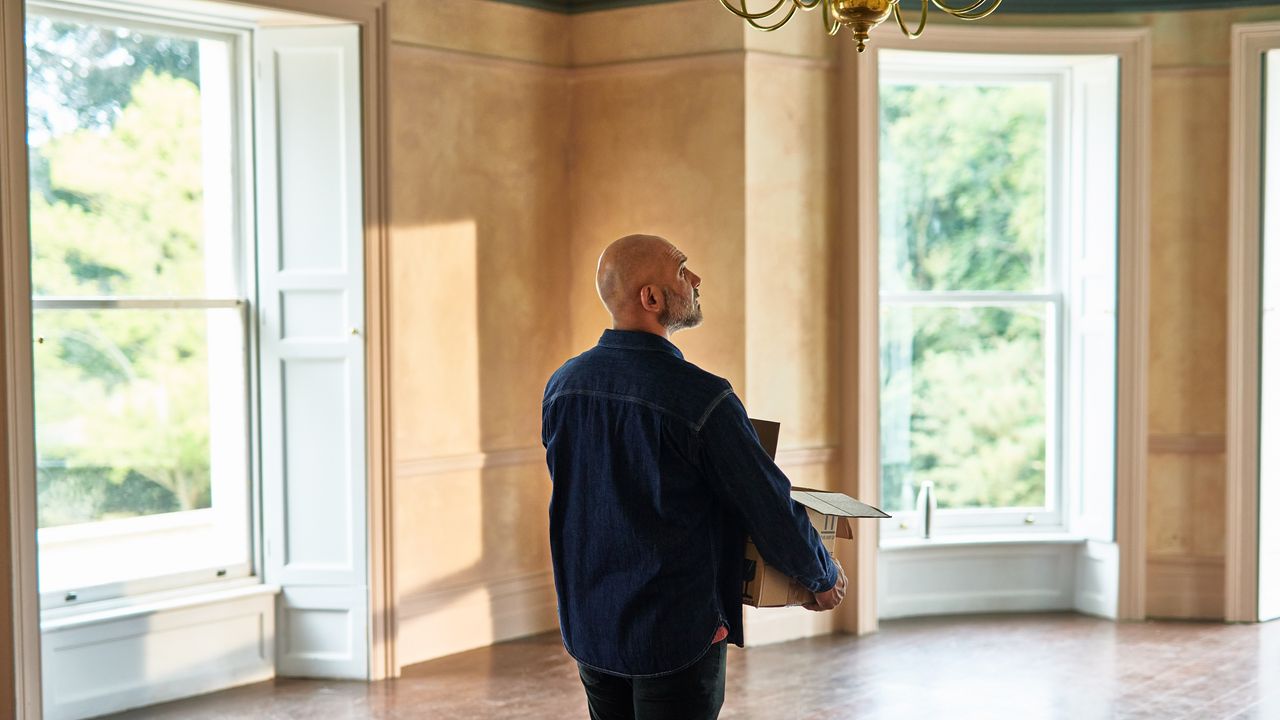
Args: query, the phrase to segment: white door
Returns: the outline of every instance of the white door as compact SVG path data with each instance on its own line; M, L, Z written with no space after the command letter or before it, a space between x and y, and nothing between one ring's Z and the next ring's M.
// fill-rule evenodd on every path
M1280 172L1280 51L1274 50L1266 54L1265 129L1264 207L1261 333L1259 493L1259 616L1263 621L1280 617L1280 308Z
M368 613L367 608L364 320L359 31L354 25L261 30L255 33L255 103L257 127L260 328L264 539L266 581L283 587L277 618L277 668L279 675L362 679L368 676Z

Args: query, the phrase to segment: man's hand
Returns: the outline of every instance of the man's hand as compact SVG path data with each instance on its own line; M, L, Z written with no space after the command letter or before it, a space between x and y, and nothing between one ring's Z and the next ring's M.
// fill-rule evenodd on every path
M802 607L815 612L832 610L838 606L844 598L848 583L846 575L840 563L833 556L832 560L835 564L839 573L838 580L832 588L824 592L815 594L813 603L808 603Z

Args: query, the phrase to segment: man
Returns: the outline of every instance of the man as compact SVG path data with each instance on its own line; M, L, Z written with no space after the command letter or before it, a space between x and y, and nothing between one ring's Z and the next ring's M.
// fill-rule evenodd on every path
M745 535L750 534L765 560L816 594L810 610L831 610L842 601L847 581L838 563L828 554L802 507L790 500L788 480L763 449L743 407L727 381L691 365L668 339L671 333L701 324L700 279L677 248L659 236L633 235L616 240L599 257L597 290L614 321L594 348L566 362L549 380L543 399L543 440L553 484L550 512L551 547L563 642L578 665L593 720L711 719L718 716L724 696L726 641L742 646L741 596Z

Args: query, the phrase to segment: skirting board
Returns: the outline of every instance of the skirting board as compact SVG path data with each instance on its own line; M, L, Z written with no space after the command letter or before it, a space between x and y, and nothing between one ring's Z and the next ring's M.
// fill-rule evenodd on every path
M1185 619L1222 620L1225 615L1225 560L1219 557L1155 556L1147 558L1147 613L1149 617Z
M879 563L878 600L881 619L968 613L1048 611L1074 610L1077 604L1077 558L1084 543L968 545L882 549Z
M404 666L509 640L554 630L558 627L553 579L549 570L531 573L472 583L455 587L426 591L402 598L398 604L397 629L397 654Z
M219 601L79 623L63 623L42 633L42 671L44 687L44 717L48 720L75 720L271 679L274 675L275 589Z

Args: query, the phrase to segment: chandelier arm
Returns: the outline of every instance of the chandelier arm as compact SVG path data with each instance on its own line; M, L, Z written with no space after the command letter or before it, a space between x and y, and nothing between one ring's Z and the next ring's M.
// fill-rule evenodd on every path
M903 18L901 6L901 2L894 3L894 16L896 21L904 35L911 39L916 39L921 36L925 28L927 21L929 6L929 0L921 0L922 11L920 21L917 29L913 32L908 28Z
M830 36L835 36L838 32L840 28L839 24L835 22L831 15L831 3L827 0L823 0L823 20L826 33Z
M1003 0L996 0L991 6L980 12L961 12L959 11L947 13L961 20L970 21L982 20L988 17L998 9Z
M765 18L774 14L790 0L779 0L773 7L766 11L755 13L749 12L746 7L746 0L741 0L742 9L740 9L730 4L729 0L720 0L721 5L742 19L753 20Z
M955 7L948 5L940 0L932 0L932 4L947 14L964 14L971 13L992 0L976 0L970 4L963 7Z
M790 8L784 17L779 21L772 25L763 25L750 18L744 18L752 27L765 32L769 32L777 30L787 23L795 13L799 6L793 2ZM745 6L745 0L743 2Z
M808 11L814 9L820 4L826 5L825 0L794 0L794 2L800 6L804 10Z

